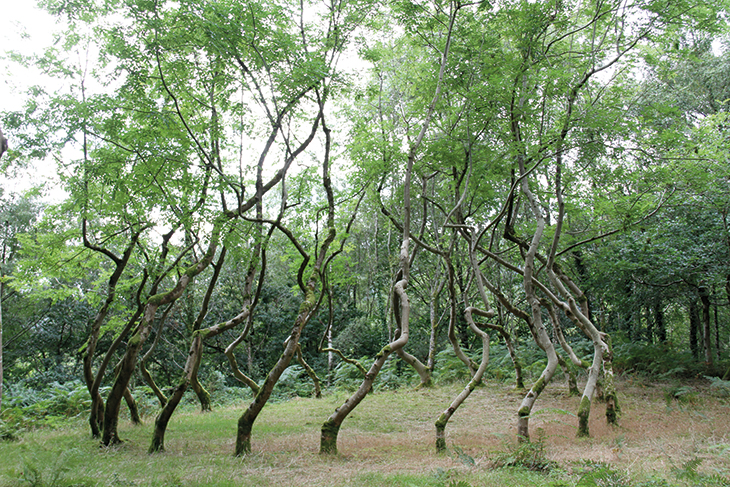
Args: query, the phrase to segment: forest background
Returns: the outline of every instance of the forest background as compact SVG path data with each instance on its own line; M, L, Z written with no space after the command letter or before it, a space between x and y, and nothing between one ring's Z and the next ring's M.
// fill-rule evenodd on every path
M582 400L575 416L578 436L590 435L588 418L596 395L605 397L607 423L620 421L614 374L642 373L657 378L706 376L717 385L727 380L730 288L729 53L726 2L628 1L374 2L363 0L234 2L140 0L123 2L46 0L40 5L60 21L52 45L34 55L6 49L6 66L39 70L38 82L23 94L23 108L0 113L0 126L10 145L1 162L9 178L40 162L53 167L60 189L50 201L43 186L1 193L0 426L10 438L21 428L55 420L48 397L78 398L92 434L108 446L121 442L118 427L121 404L158 403L149 452L163 451L166 428L190 388L203 410L212 408L210 389L226 390L230 400L248 404L238 421L235 455L249 454L254 423L269 399L339 389L348 396L321 425L320 452L336 453L340 426L371 390L463 381L465 385L436 422L436 447L445 449L447 422L482 380L513 381L525 394L516 413L518 439L529 442L532 407L559 370Z

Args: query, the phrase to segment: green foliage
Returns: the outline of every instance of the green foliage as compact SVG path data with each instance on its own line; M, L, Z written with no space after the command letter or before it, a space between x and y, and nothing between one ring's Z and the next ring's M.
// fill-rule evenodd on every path
M355 391L364 378L363 375L355 365L342 361L335 368L333 378L333 385L338 389L349 391ZM362 364L368 364L372 358L368 357L363 357L358 361Z
M374 389L379 390L392 390L413 384L417 378L416 372L393 353L386 361L376 379L374 385ZM340 362L336 367L334 373L334 380L333 384L336 388L348 391L353 391L359 387L364 378L362 374L355 365L344 362ZM359 362L368 368L372 362L372 357L362 357Z
M710 389L712 394L718 397L730 397L730 381L718 377L708 376L703 376L711 382Z
M375 384L376 390L394 390L406 386L413 385L417 379L417 375L414 369L409 366L393 353L386 361L377 378Z
M20 436L20 431L17 426L8 424L0 418L0 441L15 441L19 440Z
M667 379L672 378L685 378L694 377L703 370L703 366L693 359L690 351L673 349L668 343L658 344L648 344L635 341L620 340L614 346L614 366L616 370L625 373L639 374L647 377Z
M462 382L470 379L469 371L464 364L456 355L452 347L449 347L435 355L434 379L440 383L445 384L456 382ZM473 356L471 360L478 360L481 357ZM466 352L468 357L469 352Z
M538 429L537 439L533 441L526 441L508 445L505 450L490 453L490 461L493 468L516 467L538 472L548 472L557 467L556 463L547 459L545 449L545 437L543 429Z
M672 472L676 479L689 483L694 486L710 486L725 487L730 486L730 480L725 476L718 473L708 475L700 472L698 470L703 461L700 457L695 457L681 465L681 467L673 467Z
M626 478L612 469L607 465L598 463L590 465L586 468L580 479L575 487L631 487L631 482Z
M277 382L275 392L283 398L298 397L308 397L312 395L314 389L312 383L303 367L298 364L292 364L284 371Z
M90 487L96 485L96 480L90 480L73 478L69 475L73 468L73 465L81 454L79 450L73 449L65 451L60 455L49 465L44 465L36 459L32 458L23 458L22 467L22 472L17 481L17 486L27 485L33 487Z
M664 389L664 397L668 407L675 403L682 405L683 404L695 404L699 399L698 393L696 391L692 386L684 385L675 385Z
M476 465L474 458L470 455L464 452L462 448L458 446L455 446L452 448L451 457L468 467L472 467Z
M91 403L86 386L79 381L71 381L64 384L53 383L43 390L34 390L27 387L22 383L9 385L4 392L2 418L6 427L18 431L25 429L33 429L39 427L55 427L60 425L69 418L81 416L88 413Z

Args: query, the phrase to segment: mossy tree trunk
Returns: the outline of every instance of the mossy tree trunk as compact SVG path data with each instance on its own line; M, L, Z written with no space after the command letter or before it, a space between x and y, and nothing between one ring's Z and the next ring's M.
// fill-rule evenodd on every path
M325 138L325 149L322 167L322 182L327 198L327 219L325 227L325 237L320 246L308 280L304 283L302 276L311 258L291 232L284 228L280 222L276 222L277 228L284 233L295 246L303 258L297 277L298 284L304 295L304 299L284 347L284 351L268 373L254 399L238 421L235 455L240 456L251 453L251 436L254 423L273 392L274 387L281 375L291 362L296 352L303 329L318 309L317 288L325 286L323 274L330 247L336 235L335 224L335 203L330 171L331 129L327 127L324 116L324 106L325 100L316 89L315 91L319 105L319 112L314 128L321 122ZM286 193L282 193L282 209L286 204ZM324 295L323 288L320 296Z
M221 249L219 257L213 268L213 274L209 282L200 308L192 327L193 334L195 334L201 327L205 318L208 314L211 298L217 284L226 256L227 250L225 246ZM199 381L198 376L199 365L202 358L202 346L195 351L200 355L197 359L198 365L192 368L189 379L191 387L197 396L200 406L202 412L208 412L212 411L211 397L209 393L202 385ZM250 308L249 298L253 281L253 274L255 271L255 264L253 270L249 269L247 275L244 293L244 301L247 301L245 307ZM260 246L261 244L259 239L253 253L252 262L257 263L259 260ZM251 285L246 287L250 281ZM249 316L251 311L249 308Z
M253 287L259 261L259 256L262 246L260 239L255 248L244 282L244 307L241 313L232 319L205 329L199 329L194 332L182 376L165 405L156 418L152 440L149 449L149 453L164 451L164 439L167 425L191 383L192 378L196 376L201 362L204 341L231 329L248 320L257 302L258 292L254 295ZM198 320L202 322L201 316L207 313L209 299L218 277L214 274L211 279L206 296L208 300L204 300ZM226 251L224 247L215 266L219 271L225 259ZM208 404L211 399L208 395Z
M239 337L230 344L227 347L224 352L227 358L233 374L235 378L250 388L254 395L258 394L260 388L255 381L240 371L235 355L235 349L239 344L245 340L252 326L252 321L249 319L243 331Z
M253 426L258 416L269 399L278 380L293 358L299 345L299 339L303 329L316 311L317 306L316 289L317 284L321 282L320 270L316 265L306 285L305 299L300 308L298 314L286 343L282 354L267 375L253 401L239 419L238 423L235 452L236 457L251 453L251 435ZM334 228L326 240L327 247L334 238ZM326 246L324 252L319 254L322 256L326 254ZM306 259L302 266L306 266Z
M533 407L536 400L552 378L558 365L558 359L553 345L543 323L541 303L536 293L535 262L538 247L542 239L545 227L545 220L542 208L530 189L529 182L526 177L526 168L523 155L519 154L517 158L520 174L523 178L521 184L521 190L527 200L536 224L532 239L524 258L523 279L523 286L526 298L531 310L531 331L536 343L547 354L547 364L540 376L530 389L524 398L518 411L517 436L519 441L529 441L529 418ZM519 134L515 134L516 140L519 140Z
M142 346L150 334L157 309L163 305L171 303L179 298L193 278L205 269L212 261L215 254L222 225L226 219L222 219L216 222L206 254L197 262L184 271L173 288L169 291L152 296L147 300L142 317L137 329L128 342L127 348L119 366L116 377L108 396L104 413L104 428L102 438L103 445L107 446L121 442L118 433L118 419L121 401L136 367L137 358Z
M413 166L419 150L430 124L436 105L439 101L457 14L462 5L451 3L444 50L440 52L440 69L434 94L419 132L414 141L409 139L410 146L404 174L402 216L402 237L398 261L399 267L391 295L393 312L398 321L397 326L400 333L379 352L360 386L324 423L321 429L320 444L320 454L338 454L337 442L340 428L345 419L361 402L372 388L373 383L389 355L403 348L408 343L411 306L406 290L410 279L411 254L410 250L411 234L411 183L413 176Z
M429 349L428 357L426 366L432 373L434 369L436 352L438 347L438 340L440 320L438 316L439 308L439 301L440 295L444 288L446 281L443 277L437 276L438 279L432 285L429 302L429 318L430 326Z
M474 314L490 318L497 314L493 311L485 312L472 307L468 307L465 312L465 317L470 328L482 341L482 358L479 367L474 375L462 391L454 399L449 406L440 416L435 423L436 433L436 448L438 452L442 452L446 450L446 441L445 430L449 420L465 400L469 397L472 392L481 382L484 373L489 363L489 335L480 329L475 322L473 318Z
M411 255L410 251L411 233L411 183L413 175L413 166L424 137L430 125L433 114L440 97L457 14L462 5L451 3L444 50L440 52L440 69L434 94L419 132L414 141L409 140L410 147L404 173L403 192L403 207L402 237L399 255L399 268L393 289L391 301L399 332L393 341L386 346L379 352L360 386L324 423L321 429L320 444L320 454L334 455L338 453L337 443L339 431L344 420L361 402L372 388L373 383L389 355L403 348L408 343L411 305L406 291L410 278ZM467 357L467 364L472 365Z
M130 415L130 419L133 425L141 425L142 423L139 413L137 403L130 391L128 387L124 392L124 398L128 408Z
M100 419L104 406L104 402L97 388L94 388L95 376L92 370L93 361L100 334L101 327L107 316L111 305L116 297L116 287L128 263L134 248L142 231L133 232L129 243L121 257L117 256L109 250L92 244L87 235L87 221L83 218L82 225L82 234L85 247L106 256L114 262L114 270L110 276L107 285L107 296L102 306L96 314L92 322L89 337L82 351L82 359L83 377L92 400L91 412L89 422L93 438L100 438Z
M154 341L140 361L139 368L141 374L146 383L152 390L159 402L161 407L164 407L168 399L159 387L147 368L147 362L151 357L162 335L162 334L168 313L172 310L174 304L170 304L159 320L159 325L156 332Z

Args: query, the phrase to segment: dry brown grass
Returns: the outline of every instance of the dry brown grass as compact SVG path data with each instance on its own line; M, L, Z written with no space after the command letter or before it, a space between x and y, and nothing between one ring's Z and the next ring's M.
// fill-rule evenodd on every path
M31 456L41 466L53 463L64 451L74 453L69 463L75 478L95 480L81 485L159 485L350 486L396 485L441 486L451 484L435 477L444 473L475 486L503 485L507 478L512 486L549 485L552 478L573 486L580 476L572 475L588 462L610 463L613 470L632 477L656 473L675 482L670 470L694 458L702 458L701 472L730 472L730 425L728 400L713 396L702 382L690 384L696 391L683 402L666 403L665 392L669 385L626 380L619 383L622 414L619 427L606 426L603 405L595 401L590 423L591 438L575 438L579 398L570 396L561 382L551 384L537 401L530 428L534 440L541 435L547 457L561 466L556 478L492 470L490 458L516 446L516 413L524 393L503 384L491 384L477 389L452 419L447 428L447 442L453 453L457 446L475 462L467 466L458 455L436 454L434 421L460 389L459 385L438 387L428 390L379 392L368 397L343 424L339 440L340 455L326 458L318 454L319 430L323 421L347 396L341 393L320 399L297 399L267 406L253 429L253 454L243 458L233 458L236 422L242 408L218 408L212 413L182 412L172 419L166 441L167 453L150 456L145 453L150 439L150 417L142 428L123 423L120 434L127 440L119 449L99 450L97 441L91 440L82 421L57 431L40 431L27 434L20 443L0 444L0 482L21 476L23 460Z
M536 404L530 428L533 439L541 435L545 444L547 458L557 462L568 471L589 462L610 463L615 471L633 474L666 473L694 458L703 458L701 472L730 471L730 406L726 400L712 396L706 386L699 382L691 385L697 390L691 401L666 403L665 394L668 384L651 384L635 381L623 381L618 384L622 411L619 426L606 425L604 404L595 400L590 420L591 438L576 438L578 397L570 397L562 384L556 383L547 388ZM284 435L264 433L254 438L255 453L248 465L261 472L261 463L268 464L266 478L290 482L294 474L299 485L330 485L333 479L351 479L363 472L422 474L426 471L465 468L455 457L435 454L434 421L459 388L451 386L422 391L385 392L369 397L344 424L340 433L339 458L330 459L317 456L319 426L328 413L341 402L342 397L328 398L321 402L300 399L278 407L299 409L299 415L285 418L297 432ZM474 459L478 469L488 469L490 455L516 444L516 413L524 393L502 384L492 384L476 390L453 418L447 429L448 445L460 448ZM232 449L232 441L225 447Z

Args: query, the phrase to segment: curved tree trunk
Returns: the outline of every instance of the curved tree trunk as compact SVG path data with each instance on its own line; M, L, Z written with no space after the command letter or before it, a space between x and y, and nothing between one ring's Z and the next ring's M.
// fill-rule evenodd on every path
M105 255L114 262L115 268L109 279L107 286L107 296L104 303L95 316L91 326L89 337L82 351L82 367L84 380L92 400L91 412L89 422L93 438L100 438L101 414L105 405L98 391L98 387L94 388L95 378L92 368L92 364L99 338L101 327L107 316L111 305L116 297L116 286L124 271L141 232L134 232L131 237L130 242L123 253L122 257L118 257L108 250L94 245L87 239L87 223L85 218L82 222L82 234L85 247ZM102 375L105 371L99 370Z
M157 385L146 366L148 360L149 360L157 346L162 335L162 333L168 315L174 305L170 304L164 312L162 317L159 320L159 324L153 343L140 361L139 369L142 376L149 387L150 387L160 403L160 407L164 407L167 402L167 398Z
M314 392L315 398L321 398L321 382L315 371L309 365L305 360L303 356L300 343L298 345L296 351L297 361L304 369L312 381L314 386Z
M446 446L445 429L450 419L463 402L469 397L471 393L481 382L484 373L489 362L489 335L478 328L473 319L473 314L479 314L483 316L491 316L487 313L470 307L465 310L465 316L471 330L482 339L482 357L479 368L466 386L445 411L440 416L435 423L436 431L436 448L438 452L442 452L446 450ZM494 316L494 312L490 314Z
M410 302L406 291L410 278L410 266L411 256L410 252L411 206L411 182L413 175L413 167L418 150L429 127L436 105L439 100L451 43L451 38L454 28L457 14L462 4L451 4L445 47L441 53L440 66L437 84L433 98L428 108L425 119L417 136L410 144L404 177L403 190L403 228L399 259L400 268L398 272L398 279L391 294L393 298L393 312L399 319L400 335L393 341L379 352L365 379L356 392L326 420L321 429L320 446L320 454L336 454L338 433L343 421L362 400L370 390L375 379L389 355L405 346L409 339Z
M253 401L239 419L238 423L235 452L238 457L251 452L251 436L253 425L272 393L274 387L284 370L289 366L299 344L299 340L303 329L317 310L318 302L315 293L318 285L325 286L323 276L325 260L328 256L329 248L336 235L335 224L335 204L331 181L330 168L331 132L326 125L323 112L324 106L324 100L318 96L319 108L318 120L321 120L323 131L325 135L325 150L322 168L322 181L328 204L326 234L318 253L309 278L306 283L302 282L302 275L310 258L291 233L279 225L278 226L295 245L304 258L299 270L298 279L300 288L304 293L304 300L300 307L291 332L285 343L284 351L276 363L268 373Z
M139 413L138 407L136 401L132 395L128 387L124 392L124 398L129 410L131 422L135 425L141 425L142 423Z
M404 289L405 282L401 280L396 283L394 293L398 295L401 309L401 334L397 339L386 346L379 352L360 386L322 425L320 441L320 454L338 454L337 441L340 428L346 418L360 403L370 391L376 378L390 354L407 344L409 334L407 321L410 314L410 304Z
M233 374L235 378L249 387L252 391L254 395L258 394L260 387L256 382L240 371L235 355L235 348L247 337L252 323L250 320L244 330L238 338L228 345L224 352L227 358Z
M552 342L544 326L542 318L542 308L539 299L536 294L534 278L534 264L538 247L542 238L545 227L545 221L541 208L530 189L527 178L523 178L521 185L522 193L526 196L536 222L534 233L524 260L523 285L527 301L531 308L532 322L531 332L537 344L547 354L547 364L540 377L533 385L523 400L518 411L517 435L519 441L529 441L529 418L535 402L544 388L552 378L558 365L558 359ZM523 158L520 154L518 161L521 175L525 175L526 171Z
M208 249L204 257L190 267L181 275L173 289L167 292L155 295L149 298L145 304L143 316L137 329L128 342L127 349L121 362L116 378L108 396L104 413L104 429L102 437L102 443L107 446L121 442L118 433L118 419L120 406L124 391L128 386L129 382L136 367L137 357L142 346L148 337L152 327L157 309L163 305L171 303L179 298L193 278L208 267L214 257L218 243L222 221L218 221L215 225Z
M283 372L289 365L296 352L302 331L316 310L315 286L318 280L313 274L308 283L306 298L300 307L298 314L291 332L286 342L284 350L277 362L268 373L253 401L239 419L238 423L235 452L238 457L251 452L251 434L254 423L273 392L274 387Z
M205 339L218 335L234 327L248 319L252 310L252 303L246 303L244 310L232 320L212 326L212 327L194 332L188 355L181 379L172 392L167 402L158 415L155 421L155 427L149 453L164 451L164 437L168 423L187 390L193 376L197 373L202 357L202 347ZM255 272L249 272L246 287L251 287L254 279L248 279ZM255 268L255 264L250 267Z

